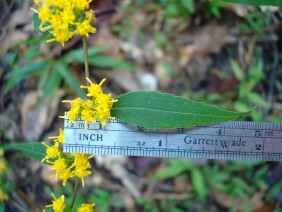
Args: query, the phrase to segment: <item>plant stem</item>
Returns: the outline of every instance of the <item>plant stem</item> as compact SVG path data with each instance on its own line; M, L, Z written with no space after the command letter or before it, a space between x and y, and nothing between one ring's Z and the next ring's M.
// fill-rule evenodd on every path
M85 63L85 75L88 79L89 77L89 71L88 56L88 48L87 41L87 37L84 36L82 37L83 41L84 57ZM87 85L89 85L89 83L87 80Z
M78 185L79 181L79 178L77 177L75 182L74 191L72 198L71 207L70 205L71 209L73 209L74 204L77 192Z

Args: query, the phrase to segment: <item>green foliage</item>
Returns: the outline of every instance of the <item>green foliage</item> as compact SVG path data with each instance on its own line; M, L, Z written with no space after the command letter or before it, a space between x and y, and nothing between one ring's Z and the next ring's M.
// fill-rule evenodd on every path
M234 161L230 161L224 169L220 169L219 165L215 164L214 166L208 167L204 167L204 174L208 180L209 187L217 190L222 193L229 195L234 198L240 197L244 202L244 206L249 212L250 204L250 199L257 191L261 191L265 190L267 186L265 180L266 175L268 167L263 165L261 162L247 163Z
M93 202L97 205L95 205L95 211L97 208L97 211L109 211L111 205L112 197L112 196L108 191L95 187L93 194L92 193L89 197L89 202Z
M243 4L260 5L267 5L278 6L282 6L282 1L280 0L222 0L220 1L235 3Z
M153 178L153 179L158 180L162 180L175 177L176 176L181 175L183 172L188 171L195 168L195 165L191 162L186 160L182 160L168 159L167 161L168 165L165 169L157 173Z
M39 18L39 14L38 13L34 13L33 16L34 30L35 31L40 31L39 27L41 23L41 20Z
M8 92L13 88L21 81L26 78L31 76L43 69L46 64L44 60L43 62L39 62L28 64L27 65L22 67L18 66L16 66L16 68L7 74L7 78L9 79L5 88L5 92Z
M260 107L267 107L268 104L266 100L258 93L254 91L255 87L259 84L264 77L265 75L263 69L263 65L261 60L256 60L249 68L246 73L242 70L237 62L233 60L230 61L230 62L232 70L235 76L239 83L238 84L238 92L237 101L234 102L234 106L235 110L242 111L249 110L252 108L248 105L254 105L254 104ZM254 110L251 114L252 119L255 121L263 121L263 118L261 114L256 110Z
M257 191L264 191L268 188L265 180L268 169L268 166L261 162L248 161L244 162L230 161L222 166L217 163L198 167L191 161L175 159L168 159L166 168L155 175L152 179L158 180L162 180L176 178L186 178L191 185L190 185L194 192L198 200L203 201L205 200L208 194L211 194L216 191L227 195L233 198L241 198L244 202L245 209L250 209L250 199ZM271 188L268 193L269 195L269 199L273 198L281 188L281 183L278 183L275 188Z
M169 94L150 91L138 91L124 94L117 97L118 101L113 106L111 110L112 115L128 123L148 128L168 128L191 127L199 125L208 124L233 120L250 113L250 112L239 113L223 110L216 107L193 101Z
M243 30L244 31L248 31L246 32L253 30L260 35L264 35L264 28L269 26L270 24L270 18L266 15L268 14L258 11L254 11L256 12L249 13L246 17L247 24L243 24L239 25L239 29Z
M188 175L191 180L192 186L194 190L197 194L197 198L200 200L204 200L206 197L208 192L206 188L206 184L202 173L200 169L195 166L191 161L175 159L168 159L167 161L168 165L165 169L157 173L153 178L153 179L158 180L162 180L184 175L184 176Z
M15 183L10 178L9 169L11 168L11 164L6 161L4 157L4 150L2 146L0 146L0 166L1 164L0 171L0 190L1 194L0 203L0 211L5 211L5 202L8 201L9 199L12 195L12 193L15 188ZM0 133L0 142L1 140L1 131ZM6 198L3 197L5 196ZM6 199L7 197L7 200Z
M282 188L282 180L279 181L279 182L272 186L269 190L266 195L266 200L269 201L273 200L274 197L280 192L281 192Z
M46 155L46 147L40 143L38 142L30 142L28 143L11 143L4 146L4 148L6 151L9 150L16 150L20 151L25 154L39 161L41 161Z
M181 0L181 4L186 8L189 13L193 14L195 10L194 8L194 4L193 0Z
M198 197L200 200L204 200L206 198L207 194L206 186L204 180L202 173L199 168L193 168L195 169L191 170L191 177L192 185L198 196Z
M127 40L129 40L131 36L132 30L132 22L128 19L122 19L121 23L118 25L114 25L112 29L113 29L113 31L117 33L120 38Z
M202 8L207 17L211 17L213 16L219 19L220 17L221 19L221 10L224 6L225 4L224 2L216 1L205 1L205 2Z
M6 93L10 91L18 85L22 81L37 74L39 77L39 81L37 90L42 94L42 98L51 100L54 95L61 84L61 82L64 82L73 89L76 94L81 97L85 95L84 91L80 89L80 83L72 71L69 70L69 65L74 62L80 63L84 63L84 53L82 48L71 51L64 55L60 58L55 60L49 59L39 53L38 49L39 47L39 43L46 39L45 35L30 39L18 44L15 48L19 45L29 45L24 57L25 64L23 66L18 59L17 61L18 54L16 50L11 52L8 56L8 64L12 70L6 75L7 81L5 88ZM112 69L118 69L133 70L134 66L127 62L115 58L102 55L105 50L106 49L98 47L88 48L89 64L99 68ZM34 62L34 60L40 58L41 62Z
M68 67L65 61L58 61L55 66L55 70L57 70L60 75L64 80L75 92L77 94L81 97L85 96L84 90L80 89L80 84L76 78L76 76L75 78L68 69Z

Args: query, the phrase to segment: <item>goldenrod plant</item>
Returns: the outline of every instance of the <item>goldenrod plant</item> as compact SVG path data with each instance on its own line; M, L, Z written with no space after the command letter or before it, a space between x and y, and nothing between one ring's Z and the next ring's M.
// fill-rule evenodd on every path
M139 91L126 93L114 98L110 95L103 92L102 85L107 80L104 79L98 84L93 83L90 76L89 69L88 52L87 39L91 34L96 33L96 29L93 25L96 19L94 11L90 9L90 4L93 0L34 0L35 6L30 9L34 12L34 21L39 30L45 33L50 33L51 37L47 39L47 42L58 42L63 46L75 35L81 36L83 43L83 52L84 56L86 85L80 87L87 90L87 98L78 97L73 100L64 100L63 103L69 103L71 108L65 115L59 117L69 119L67 124L71 124L79 115L84 121L86 130L88 127L88 123L95 123L98 119L104 127L107 123L107 119L117 118L130 124L152 129L193 127L200 125L228 121L237 119L243 116L249 115L251 111L243 112L233 112L224 110L217 107L194 101L169 94L152 91ZM64 187L70 179L75 179L72 200L70 204L65 201L65 195L58 196L52 195L53 198L52 203L46 206L46 210L51 209L56 212L67 211L74 211L74 205L80 183L84 186L84 178L91 174L91 165L89 161L94 156L76 153L67 154L61 151L61 147L64 142L64 131L60 128L60 135L48 138L53 139L53 144L34 142L23 144L13 144L13 148L21 151L51 166L55 173L52 177L61 181ZM94 203L84 203L76 210L80 212L93 211ZM265 4L282 5L281 0L260 0L258 4ZM251 3L255 3L255 0L230 0L230 2ZM0 196L3 200L8 199L4 192L0 190ZM193 14L193 7L185 2L186 7ZM0 171L6 167L0 162ZM200 175L198 170L195 175L195 180ZM196 192L200 192L199 188ZM203 198L206 194L202 194Z

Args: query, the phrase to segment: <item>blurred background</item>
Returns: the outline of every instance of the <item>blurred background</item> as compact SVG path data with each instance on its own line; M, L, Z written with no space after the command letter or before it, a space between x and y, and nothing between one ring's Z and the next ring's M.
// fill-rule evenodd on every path
M282 8L272 7L261 7L202 0L182 0L130 1L100 0L91 2L91 8L96 11L97 21L97 33L89 37L89 58L91 81L98 82L106 76L107 80L103 85L104 90L116 96L126 92L140 90L156 90L219 106L228 110L245 111L257 106L253 113L245 120L275 122L282 122ZM57 117L69 108L60 102L64 99L70 99L85 95L78 85L85 83L82 41L80 37L75 37L63 47L58 43L46 43L49 34L34 31L33 17L30 0L0 0L0 7L0 161L0 211L38 211L51 202L51 191L57 196L64 194L69 202L72 194L72 182L64 187L49 176L53 174L51 168L16 151L6 150L2 147L15 142L48 141L49 136L58 135L59 128L63 128L63 120ZM95 211L272 211L281 211L282 201L282 164L278 162L201 160L188 160L96 155L92 162L92 175L85 179L86 188L80 191L76 204L84 202L96 202Z

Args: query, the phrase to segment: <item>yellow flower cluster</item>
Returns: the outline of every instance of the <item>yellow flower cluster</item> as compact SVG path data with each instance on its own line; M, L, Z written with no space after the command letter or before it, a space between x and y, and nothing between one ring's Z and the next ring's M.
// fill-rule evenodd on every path
M52 207L54 211L55 212L63 212L67 207L67 205L65 203L65 197L63 194L60 198L56 198L54 194L52 194L53 199L52 204L46 206L46 208ZM95 204L87 204L83 203L77 210L77 212L92 212Z
M106 79L103 79L99 84L95 84L88 78L86 78L87 80L90 84L89 86L81 86L81 88L84 88L88 90L88 94L86 95L91 99L86 99L84 100L80 98L77 98L73 100L64 100L63 102L71 104L71 108L69 112L68 110L67 116L63 116L60 118L65 118L69 119L68 124L72 123L72 122L76 121L77 116L81 116L82 120L84 120L86 129L88 126L88 122L92 122L95 123L97 119L101 121L102 126L106 126L106 121L108 118L115 119L111 115L110 111L112 106L114 102L117 102L117 100L111 98L111 94L104 94L102 89L101 86Z
M0 149L0 177L2 177L1 175L6 173L4 172L7 170L7 166L5 160L3 156L4 155L4 151L1 147ZM2 184L2 179L0 182L0 202L3 201L4 201L8 200L8 196L5 192L2 187L3 187Z
M55 37L46 42L59 41L64 47L64 43L68 41L74 34L78 34L88 37L90 33L96 33L96 28L91 25L96 20L93 11L89 10L89 5L92 0L34 0L35 4L37 5L38 9L30 8L36 13L38 13L39 18L41 21L39 28L42 31L49 31Z
M59 143L63 143L64 139L64 132L60 128L60 132L59 136L49 137L49 138L54 140L54 145L50 146L44 142L41 143L46 147L46 155L42 160L42 162L46 162L52 165L52 170L56 171L55 177L56 181L59 177L60 181L61 179L65 187L67 180L73 177L76 177L81 178L83 187L84 185L84 177L85 177L91 174L91 171L88 169L92 167L91 166L88 160L94 156L87 157L85 154L72 153L74 154L68 155L64 154L59 148Z

